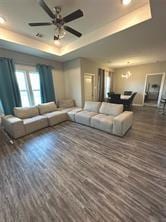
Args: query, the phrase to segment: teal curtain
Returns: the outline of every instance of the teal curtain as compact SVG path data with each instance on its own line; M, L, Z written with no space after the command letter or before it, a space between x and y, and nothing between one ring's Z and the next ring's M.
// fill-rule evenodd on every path
M13 112L13 108L17 106L21 106L21 100L16 78L15 73L15 67L12 59L0 57L0 98L3 108L4 112L6 115L14 113Z
M55 101L54 87L53 83L52 72L52 68L51 66L38 64L37 67L37 69L39 73L40 79L41 95L41 99L43 103L49 102L51 101Z

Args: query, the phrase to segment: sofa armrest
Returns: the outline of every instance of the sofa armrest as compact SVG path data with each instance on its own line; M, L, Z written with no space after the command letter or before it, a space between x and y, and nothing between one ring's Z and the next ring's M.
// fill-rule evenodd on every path
M113 123L113 134L120 136L126 135L125 134L132 125L133 121L133 112L126 111L122 113L114 118Z
M7 116L2 117L2 125L7 133L13 138L16 138L14 139L21 137L25 135L25 130L23 122L23 120L11 115L7 115Z

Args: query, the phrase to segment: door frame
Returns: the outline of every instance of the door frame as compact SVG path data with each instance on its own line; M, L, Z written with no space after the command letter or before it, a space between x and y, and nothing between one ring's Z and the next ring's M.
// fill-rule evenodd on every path
M143 100L143 105L146 103L144 101L145 97L146 87L148 76L161 75L162 75L162 77L161 81L159 94L157 104L157 108L159 106L162 95L163 90L164 86L165 78L165 72L160 72L162 73L150 73L146 74L144 87Z
M93 84L92 82L93 86L92 84L93 97L92 95L93 99L92 101L95 101L96 99L96 75L91 73L84 73L84 79L83 77L84 83L84 102L85 100L85 76L92 76L92 78Z

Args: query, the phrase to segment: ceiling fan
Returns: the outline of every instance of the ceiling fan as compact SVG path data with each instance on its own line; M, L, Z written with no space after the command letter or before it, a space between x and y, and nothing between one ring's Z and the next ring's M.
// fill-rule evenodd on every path
M38 3L43 9L50 17L52 19L51 22L30 23L28 24L31 26L44 26L55 25L56 27L54 38L54 40L58 40L63 38L65 35L65 31L69 32L74 35L81 38L82 34L69 26L66 26L65 24L72 21L77 19L83 16L83 14L82 10L79 9L64 17L62 17L61 13L60 15L61 11L61 7L54 7L54 12L50 10L50 9L44 1L45 0L37 0Z

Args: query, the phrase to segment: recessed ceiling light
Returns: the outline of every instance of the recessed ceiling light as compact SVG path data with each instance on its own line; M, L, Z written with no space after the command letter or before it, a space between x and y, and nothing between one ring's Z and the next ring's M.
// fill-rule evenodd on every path
M132 0L122 0L122 4L125 5L126 5L130 4Z
M0 16L0 24L4 24L6 21L3 17Z

